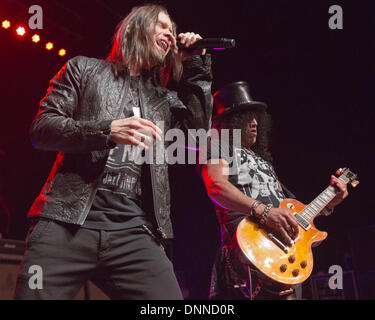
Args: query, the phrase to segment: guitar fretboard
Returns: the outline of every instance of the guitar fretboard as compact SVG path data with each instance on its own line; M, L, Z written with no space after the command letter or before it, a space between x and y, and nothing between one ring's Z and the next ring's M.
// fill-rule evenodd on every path
M310 222L320 213L331 200L335 197L336 193L335 189L333 186L329 186L320 194L309 204L299 213L299 216L303 218L305 221ZM345 177L346 176L340 176L339 179L346 183L350 180Z

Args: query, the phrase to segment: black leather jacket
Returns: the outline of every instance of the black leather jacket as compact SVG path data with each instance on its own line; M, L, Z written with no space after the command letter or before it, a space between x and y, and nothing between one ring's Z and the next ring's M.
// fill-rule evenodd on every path
M40 103L39 111L32 123L30 133L34 148L59 152L48 178L40 194L34 202L27 217L42 217L82 226L88 214L96 193L97 184L104 169L110 149L115 146L109 139L110 125L113 120L121 118L123 106L129 87L129 74L127 70L116 77L110 63L103 60L79 56L69 60L66 64L51 81L47 94ZM155 85L151 72L142 72L140 86L140 100L143 117L155 123L163 119L165 132L171 127L184 129L191 128L209 129L212 109L211 83L212 79L210 55L189 57L184 63L184 72L181 80L175 87L175 91ZM170 191L167 164L149 164L152 190L153 219L160 238L165 239L174 237L170 217Z

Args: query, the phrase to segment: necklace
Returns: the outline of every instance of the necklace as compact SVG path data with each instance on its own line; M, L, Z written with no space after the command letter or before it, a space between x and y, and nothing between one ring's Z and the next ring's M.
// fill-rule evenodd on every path
M133 94L133 92L136 92L137 97L139 98L139 86L140 78L136 77L131 77L130 80L130 86L129 91L131 99L134 105L138 107L139 103L138 99L135 98ZM135 87L137 88L134 88Z
M131 103L134 116L141 117L140 113L139 102L139 93L140 77L130 77L130 83L129 92L132 103ZM136 92L137 97L138 99L135 98L133 94L133 91ZM136 88L133 87L136 86Z

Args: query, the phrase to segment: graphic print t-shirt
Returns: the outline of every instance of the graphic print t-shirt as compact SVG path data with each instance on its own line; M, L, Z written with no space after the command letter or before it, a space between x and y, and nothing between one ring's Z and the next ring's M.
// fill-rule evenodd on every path
M91 208L83 227L93 229L112 230L116 230L135 227L146 223L146 215L141 208L141 184L142 166L134 162L137 153L135 147L131 145L118 145L110 150L105 169L101 177L97 192ZM123 117L129 117L133 116L133 108L138 108L138 84L139 79L135 77L131 77L130 90L126 98L127 99L123 113Z
M206 155L208 160L213 159L225 159L230 165L228 180L243 193L248 196L265 204L271 203L274 207L278 207L285 196L278 182L278 179L272 165L254 152L245 148L227 145L217 140L213 140L208 143ZM218 203L215 203L217 215L222 228L225 226L229 228L232 235L235 228L244 215L243 213L233 212L225 208ZM221 230L224 237L225 230Z

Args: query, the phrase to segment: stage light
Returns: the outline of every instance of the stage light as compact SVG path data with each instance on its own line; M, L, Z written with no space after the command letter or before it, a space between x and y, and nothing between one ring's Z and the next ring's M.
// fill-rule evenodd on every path
M27 29L21 25L17 26L15 31L17 35L22 37L23 36L27 33ZM0 20L1 26L2 28L7 29L11 28L11 22L8 20ZM35 34L31 36L31 38L32 42L37 43L41 42L41 38L39 34ZM45 45L45 49L49 51L50 51L54 49L54 43L52 42L47 42ZM67 50L63 48L62 48L58 51L58 55L62 57L67 55Z
M45 47L46 47L47 50L52 50L54 46L52 42L48 42Z
M66 50L64 49L60 49L58 53L60 56L65 56L66 54Z
M40 36L38 34L34 34L32 37L32 41L35 43L38 43L40 40Z
M3 21L2 22L2 26L5 30L6 29L10 28L11 24L10 21L6 20L5 20Z
M16 32L19 36L23 36L26 32L24 27L18 27L16 31Z

